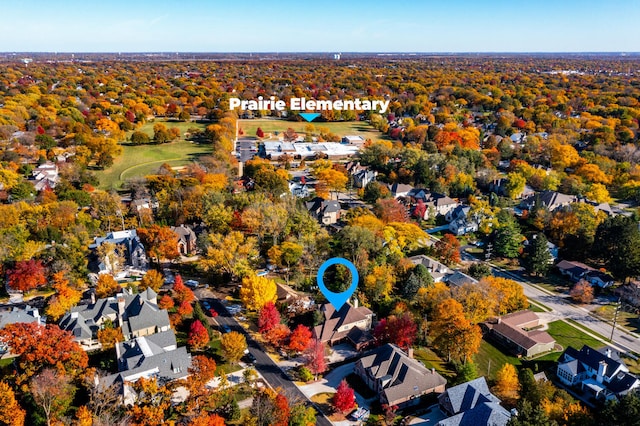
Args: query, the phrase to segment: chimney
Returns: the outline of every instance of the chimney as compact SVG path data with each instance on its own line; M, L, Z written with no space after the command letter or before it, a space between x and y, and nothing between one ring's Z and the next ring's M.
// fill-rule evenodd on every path
M606 352L606 356L609 358L611 358L612 353L611 348L607 348Z
M91 291L90 294L90 296L91 304L95 304L96 302L96 296L95 291Z
M414 357L414 351L412 347L409 347L407 351L407 354L409 358L413 359Z
M353 302L353 307L357 309L359 306L359 302L357 297L354 297Z
M122 324L123 314L124 316L125 304L125 299L123 294L118 294L117 296L118 310L118 317L120 325Z
M599 362L598 369L597 378L597 382L602 383L603 383L604 377L606 374L607 364L604 360Z
M431 370L431 374L434 375L435 375L435 368L432 367Z

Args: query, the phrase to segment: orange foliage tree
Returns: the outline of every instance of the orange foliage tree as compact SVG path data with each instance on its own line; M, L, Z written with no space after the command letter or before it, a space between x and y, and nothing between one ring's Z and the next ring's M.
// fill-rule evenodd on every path
M7 272L8 280L8 284L11 289L27 292L46 284L45 269L41 261L32 259L30 260L16 262L15 266Z

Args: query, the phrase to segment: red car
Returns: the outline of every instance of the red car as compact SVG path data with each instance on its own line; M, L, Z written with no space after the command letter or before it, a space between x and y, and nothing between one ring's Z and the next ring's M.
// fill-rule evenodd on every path
M218 314L215 310L216 309L210 308L208 312L209 312L210 316L215 318L216 316L217 318Z

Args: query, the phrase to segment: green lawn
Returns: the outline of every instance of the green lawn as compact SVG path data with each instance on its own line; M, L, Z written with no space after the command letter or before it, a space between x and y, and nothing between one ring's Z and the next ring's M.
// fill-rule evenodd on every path
M521 365L521 360L518 358L507 354L497 347L483 339L481 342L479 351L475 356L474 361L476 365L479 376L485 375L490 379L494 379L497 372L504 364L512 364L517 366Z
M439 356L429 349L424 347L414 349L414 357L419 360L428 368L434 368L444 377L448 379L452 379L456 376L456 372L452 370L447 366L447 362L439 357Z
M115 159L113 164L110 168L96 172L100 189L120 189L125 180L135 177L140 177L154 173L164 162L174 167L187 165L199 156L211 153L211 145L190 142L184 139L185 133L189 128L205 129L206 125L201 123L189 122L175 122L158 120L154 122L147 122L136 131L146 132L151 138L153 134L153 125L160 121L169 128L176 127L181 130L181 138L177 141L159 145L152 144L146 145L132 146L127 141L122 143L123 153ZM128 138L132 132L128 132Z
M123 145L123 153L114 162L113 166L105 170L95 172L100 182L99 187L103 189L120 189L125 180L135 177L142 177L156 172L163 162L175 167L188 164L199 156L211 153L211 146L181 140L175 142L159 145L143 145L139 146Z
M549 327L548 332L551 336L555 338L557 343L565 349L570 346L579 349L584 345L588 345L595 349L599 348L603 346L602 342L590 336L567 322L559 320L560 321L555 321L548 324Z
M375 129L366 122L361 121L341 122L315 122L309 123L305 121L299 122L293 122L281 120L265 119L257 119L253 120L238 120L239 129L243 130L245 136L250 137L255 137L258 126L263 130L265 134L277 132L281 133L290 127L299 133L304 133L306 125L312 124L317 132L319 128L326 127L331 132L340 136L353 135L359 135L365 139L377 140L384 139L388 139L388 137Z

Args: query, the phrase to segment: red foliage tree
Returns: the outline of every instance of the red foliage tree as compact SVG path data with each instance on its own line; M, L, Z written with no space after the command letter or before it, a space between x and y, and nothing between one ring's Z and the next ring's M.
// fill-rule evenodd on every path
M275 347L281 347L287 339L291 333L290 329L284 324L279 324L266 333L265 337L269 343L270 343Z
M301 324L299 324L294 330L291 334L289 340L289 349L296 352L301 352L305 350L309 345L311 340L312 334L309 328Z
M188 339L188 344L192 349L196 350L200 350L204 348L208 345L209 341L209 335L207 330L204 326L200 320L196 320L191 323Z
M286 397L281 394L277 394L275 398L275 404L277 416L277 421L273 424L276 426L288 426L289 422L290 412L289 403Z
M460 262L460 244L458 240L454 235L450 234L445 234L435 245L435 250L436 256L440 258L442 262L448 265L452 265Z
M0 331L0 340L10 347L12 352L19 355L18 372L16 383L22 383L44 368L51 367L66 371L71 377L77 377L88 365L88 356L78 343L73 340L73 336L69 332L61 330L56 324L49 324L42 326L37 323L17 323L8 325Z
M425 214L427 210L426 205L421 199L419 199L413 211L413 216L417 219L424 219Z
M594 293L593 288L589 282L585 280L580 280L574 285L570 291L570 295L573 300L578 303L584 304L588 304L592 302L594 298Z
M165 309L168 310L174 307L175 305L174 301L173 300L170 296L165 294L166 295L163 295L159 301L158 305L161 309Z
M382 199L377 201L374 207L374 210L379 218L385 223L394 222L406 222L408 218L406 208L395 199L391 198L386 199Z
M408 312L399 317L392 315L385 319L382 319L374 329L374 335L378 344L392 343L404 349L408 349L413 343L417 334L417 327L411 315Z
M332 398L332 404L334 408L338 411L343 413L352 410L355 406L355 397L354 390L347 384L346 380L343 379L340 383L335 393Z
M256 131L256 136L260 138L263 138L264 137L264 133L262 129L259 126Z
M317 376L327 370L327 365L325 359L325 347L324 343L317 339L313 339L310 343L305 353L306 365L309 370L315 375L315 379L317 380Z
M275 306L273 302L269 302L264 305L260 311L258 320L258 324L259 332L264 334L274 328L278 324L280 323L281 318L280 314Z
M176 303L181 304L185 302L189 303L195 300L195 296L192 290L187 287L184 283L180 275L175 275L175 281L173 286L174 296Z
M9 270L7 274L9 279L8 284L11 289L26 292L46 284L45 269L41 261L32 259L27 261L17 261L13 269Z
M177 312L180 316L184 318L184 317L192 314L193 310L191 303L190 303L186 301L182 302L178 308Z

